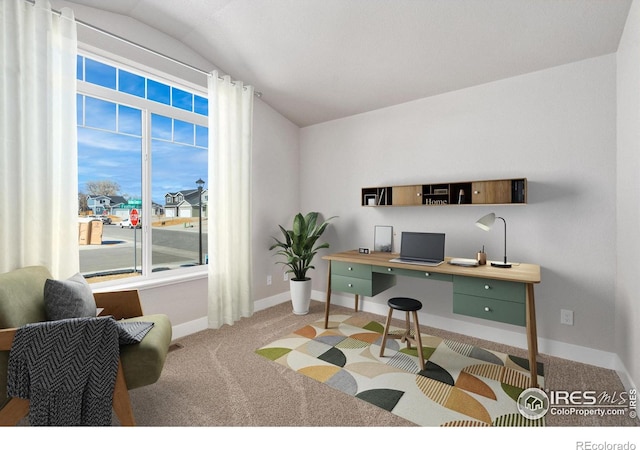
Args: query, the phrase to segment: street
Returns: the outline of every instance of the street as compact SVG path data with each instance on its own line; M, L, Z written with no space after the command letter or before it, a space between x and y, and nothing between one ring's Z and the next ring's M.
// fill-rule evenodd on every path
M141 270L141 229L120 228L117 224L103 225L102 245L80 245L80 270L85 276L98 273L132 270L135 262L137 270ZM152 265L154 271L170 269L186 265L198 265L199 251L199 240L198 225L196 222L193 227L187 228L183 226L152 227ZM202 243L203 263L207 252L207 227L206 219L203 225ZM133 250L135 241L137 251L135 257Z

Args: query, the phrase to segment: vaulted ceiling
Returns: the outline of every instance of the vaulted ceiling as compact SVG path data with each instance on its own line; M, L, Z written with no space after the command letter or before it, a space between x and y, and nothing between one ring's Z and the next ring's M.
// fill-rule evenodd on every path
M73 0L72 2L131 17L180 41L232 77L253 85L262 92L264 101L299 126L306 126L572 62L615 52L629 11L631 0L161 0Z

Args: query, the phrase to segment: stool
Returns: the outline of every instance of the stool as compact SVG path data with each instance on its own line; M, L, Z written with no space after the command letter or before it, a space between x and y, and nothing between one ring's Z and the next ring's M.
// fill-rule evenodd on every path
M401 338L401 342L406 342L408 350L412 343L416 346L421 370L425 370L425 365L417 313L422 307L422 303L415 299L403 297L395 297L388 300L389 311L386 322L380 350L380 357L383 357L386 344L386 339L388 335L394 338ZM406 311L406 329L403 335L390 335L389 331L393 310ZM409 313L412 312L414 321L414 337L411 337L410 318Z

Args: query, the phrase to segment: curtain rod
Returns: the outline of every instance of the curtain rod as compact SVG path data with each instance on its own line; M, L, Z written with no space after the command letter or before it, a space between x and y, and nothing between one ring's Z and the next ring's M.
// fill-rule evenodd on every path
M189 64L142 45L103 29L74 17L76 23L115 39L165 59L182 66L207 76L211 76L211 73ZM254 95L261 99L262 96L262 92L254 91ZM61 11L51 9L51 11L59 16L62 15ZM35 0L24 0L30 3L35 6ZM231 81L231 85L235 85L235 81ZM223 80L219 76L218 79Z

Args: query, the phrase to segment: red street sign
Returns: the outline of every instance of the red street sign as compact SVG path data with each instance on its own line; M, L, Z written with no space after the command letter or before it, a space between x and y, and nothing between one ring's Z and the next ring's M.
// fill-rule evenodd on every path
M136 209L132 209L130 213L130 222L133 227L137 226L139 219L138 211Z

